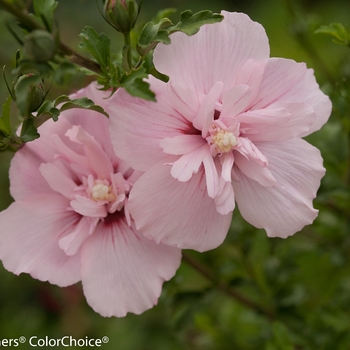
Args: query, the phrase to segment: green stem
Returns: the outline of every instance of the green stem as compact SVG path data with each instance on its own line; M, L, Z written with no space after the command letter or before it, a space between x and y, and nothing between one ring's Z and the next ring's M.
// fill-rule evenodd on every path
M126 52L127 58L126 56L126 61L129 68L128 71L131 71L132 67L132 63L131 48L130 50L131 46L130 47L131 41L130 32L123 34L124 38L124 43L126 48L127 48Z
M21 24L29 30L36 30L34 29L46 30L45 27L28 15L26 11L22 10L5 0L0 0L0 8L2 8L6 11L11 14L18 19ZM99 65L95 62L83 56L76 52L68 46L61 42L59 42L59 49L71 62L87 69L97 74L101 74L101 69Z
M222 281L218 281L215 277L214 273L205 265L200 262L187 253L183 251L183 260L189 265L202 275L212 282L218 289L230 297L234 299L242 304L258 313L263 314L268 318L271 322L275 320L275 315L273 311L266 308L258 304L244 296L232 288Z

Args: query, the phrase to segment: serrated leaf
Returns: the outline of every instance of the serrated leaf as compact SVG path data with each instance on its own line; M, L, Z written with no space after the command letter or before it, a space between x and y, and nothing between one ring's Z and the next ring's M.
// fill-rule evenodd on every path
M164 29L174 24L168 19L163 17L158 23L154 24L150 22L145 25L141 32L138 43L137 50L140 55L143 56L157 45L157 43L162 42L166 44L170 43L169 33L167 29Z
M314 32L317 34L321 33L330 35L334 37L334 42L338 43L339 44L346 45L346 46L350 45L350 32L343 24L339 23L332 23L328 25L323 25Z
M194 14L189 10L188 10L181 13L181 17L179 22L173 27L169 28L169 32L171 33L176 31L180 31L185 33L188 35L192 35L198 32L201 26L205 24L211 24L219 22L223 20L223 16L208 10L201 11Z
M57 67L53 73L53 80L58 84L62 85L67 77L70 75L73 75L77 73L77 67L73 64L66 62L64 62Z
M92 27L85 27L82 32L79 36L82 38L83 42L80 43L79 46L89 52L96 60L100 64L102 69L108 66L110 61L110 39L103 33L99 35L97 33Z
M58 4L58 2L54 0L34 0L33 3L36 16L42 19L45 25L50 32L52 31L52 26L54 10L55 10Z
M146 81L142 80L148 76L144 68L141 68L137 70L133 70L128 74L124 74L120 82L120 86L124 88L130 95L152 101L156 101L154 93L150 89L150 85Z
M21 135L21 139L25 142L33 141L34 140L40 137L40 135L37 131L37 127L34 126L34 122L33 118L29 118L22 124Z
M10 95L2 106L2 114L0 118L0 131L1 131L6 135L10 135L11 133L10 114L10 108L12 99Z
M75 108L79 108L91 110L101 113L108 117L108 115L101 106L95 105L95 104L92 100L85 97L77 99L70 100L70 101L65 103L60 107L59 111L62 112L69 109Z

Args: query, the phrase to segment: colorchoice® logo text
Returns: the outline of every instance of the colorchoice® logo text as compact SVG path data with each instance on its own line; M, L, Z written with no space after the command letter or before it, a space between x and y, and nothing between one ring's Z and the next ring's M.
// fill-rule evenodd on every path
M10 339L0 339L0 347L17 347L25 343L29 344L32 347L57 347L59 346L72 348L73 347L100 347L104 344L109 343L109 337L105 336L99 339L88 338L88 337L77 339L71 336L64 336L61 338L50 338L47 336L43 338L40 338L36 336L32 336L27 340L23 335L18 338Z

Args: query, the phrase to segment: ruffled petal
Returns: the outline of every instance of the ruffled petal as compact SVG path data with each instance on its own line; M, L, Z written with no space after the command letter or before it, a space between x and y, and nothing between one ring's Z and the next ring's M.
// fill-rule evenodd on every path
M113 167L111 161L98 142L80 126L74 126L68 130L66 134L72 142L76 142L80 144L84 147L85 154L87 158L90 169L96 174L98 178L103 180L108 179L111 173L113 173Z
M225 181L222 179L220 179L220 192L215 198L216 209L220 214L225 215L233 211L235 207L235 198L231 181L229 182Z
M206 137L211 126L213 122L214 114L216 103L220 98L223 88L223 82L216 82L210 90L208 94L204 97L197 114L193 121L193 125L196 129L201 131L202 137Z
M70 203L71 207L78 213L81 215L91 217L99 218L106 217L108 213L107 210L106 205L107 201L101 201L101 203L96 202L86 197L80 196L81 195L76 195L74 201L73 199Z
M268 187L273 186L277 186L278 184L276 180L273 176L267 165L266 166L262 166L256 162L252 159L248 159L242 155L238 151L235 154L235 164L244 175L253 180L258 182L261 186Z
M192 128L191 123L178 112L176 110L176 106L171 107L171 99L166 84L150 76L151 89L157 94L157 103L130 96L125 90L119 89L110 100L109 107L111 111L110 118L110 134L112 142L116 155L127 162L135 169L145 171L161 159L165 155L159 144L161 140L167 137L171 138L175 136L180 135Z
M158 163L138 179L130 193L128 207L137 227L148 238L152 239L157 243L162 243L186 249L192 249L203 251L215 248L222 243L228 231L231 221L231 213L224 215L219 214L216 209L215 201L208 196L204 172L203 168L188 181L184 183L180 182L172 177L167 166Z
M269 169L280 186L272 187L265 187L244 175L237 166L236 173L239 177L239 181L232 181L238 207L243 217L254 226L265 229L268 236L285 238L300 230L306 225L311 224L319 212L313 208L312 201L315 197L321 179L325 172L319 150L301 139L293 139L288 141L281 142L261 143L257 145L269 160Z
M101 223L97 226L96 231L86 242L82 249L82 282L85 296L90 306L97 312L106 317L114 316L123 317L129 312L139 314L157 304L161 291L163 282L173 277L180 264L181 256L181 251L176 248L154 243L136 232L134 228L130 228L124 220L121 219L109 225Z
M232 88L235 84L237 73L248 60L252 60L263 65L267 62L269 55L269 49L268 40L264 28L259 24L252 21L246 14L221 11L225 19L219 23L202 26L199 32L193 36L188 36L183 33L175 33L171 35L171 45L159 44L154 53L154 62L157 69L170 77L170 81L174 83L178 82L192 90L207 94L216 82L220 81L224 82L226 92Z
M39 168L41 174L45 179L53 191L60 193L68 199L72 199L74 196L74 190L77 186L75 182L65 173L59 168L52 163L42 163Z
M8 209L0 213L0 257L6 269L16 274L24 273L28 273L34 278L62 286L67 286L75 283L79 281L81 276L80 273L81 266L79 253L73 256L67 256L59 246L59 239L73 228L79 219L79 216L73 212L66 210L70 203L67 199L60 195L50 194L51 195L42 194L28 197L26 199L14 202Z
M315 79L314 73L312 69L307 69L305 63L297 63L292 60L277 58L271 58L266 67L264 77L259 90L259 93L255 100L254 109L258 109L265 108L271 104L279 102L300 103L304 103L310 106L313 110L315 114L315 118L310 128L300 136L305 136L321 128L326 122L330 115L332 106L328 97L320 89Z
M196 150L186 154L182 156L172 164L171 171L171 175L176 179L182 182L185 182L191 179L192 175L197 173L202 163L209 152L209 148L207 144L204 144L203 146Z
M160 145L165 153L176 155L181 155L195 151L200 148L206 143L200 135L179 135L172 138L166 138L160 141Z

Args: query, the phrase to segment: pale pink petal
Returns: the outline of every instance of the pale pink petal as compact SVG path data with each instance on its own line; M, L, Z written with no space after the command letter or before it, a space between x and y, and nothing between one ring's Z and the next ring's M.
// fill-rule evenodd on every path
M51 163L44 163L39 166L40 172L53 191L57 192L61 194L67 198L70 199L74 198L74 190L77 186L75 182L62 171L55 164Z
M240 113L247 107L249 102L251 98L251 91L248 85L236 85L229 91L224 95L222 105L223 103L220 119L236 117L235 116Z
M109 225L100 224L93 235L87 240L82 249L82 282L85 296L90 306L97 312L106 317L114 316L123 317L129 312L139 314L156 305L161 292L163 282L173 277L181 262L181 253L179 249L155 243L145 238L127 225L125 221L121 219Z
M263 80L254 104L254 109L264 108L273 103L279 102L300 103L302 102L309 105L313 109L316 118L308 131L303 134L303 136L307 135L321 128L328 119L332 108L330 100L319 88L312 69L307 69L305 63L297 63L292 60L277 58L271 58L268 63Z
M179 135L172 138L166 138L160 141L160 145L165 153L176 155L181 155L195 151L206 143L200 135L190 135L184 134L186 135Z
M203 162L207 187L208 196L212 198L213 198L218 194L219 190L219 176L217 168L217 166L214 161L213 157L211 156L209 152L208 151L203 159Z
M234 162L234 157L232 152L229 153L223 154L222 154L220 158L220 161L222 165L221 176L225 181L230 182L231 180L231 172Z
M202 162L209 152L209 148L207 144L204 144L201 148L186 154L182 156L172 164L171 171L171 175L176 179L182 182L185 182L191 179L192 175L197 173Z
M250 95L251 100L256 97L259 91L260 86L263 78L266 64L262 64L253 60L249 59L240 69L237 73L235 84L240 85L248 85L250 89L251 94Z
M33 142L28 142L21 148L20 152L16 152L11 162L11 166L9 172L9 176L11 180L10 185L10 190L12 197L16 200L22 199L29 195L34 195L40 193L44 193L53 192L49 185L43 179L39 169L40 163L46 163L52 160L57 152L50 142L50 136L54 133L63 135L67 127L71 126L70 122L62 118L57 122L50 120L43 124L39 129L41 137Z
M268 61L269 51L268 40L265 31L261 25L251 20L247 15L240 13L232 13L221 11L225 18L221 23L206 25L202 26L199 32L193 36L188 36L183 33L175 33L171 35L171 45L159 44L155 50L154 55L154 59L155 67L161 72L169 76L172 82L181 84L186 86L192 90L208 94L213 85L218 81L222 81L225 85L226 92L234 86L237 73L248 60L251 59L264 65Z
M221 214L224 215L228 214L234 210L235 206L235 198L233 188L231 182L224 181L223 179L220 179L220 192L215 198L215 202L217 211Z
M217 212L214 200L208 196L207 191L204 170L200 171L185 183L179 182L170 175L169 168L160 163L154 166L138 179L130 193L128 208L135 221L137 228L141 230L146 237L152 239L157 243L162 243L186 249L194 249L200 251L210 250L220 245L223 241L228 231L231 221L231 213L223 216Z
M188 120L192 123L195 116L196 116L200 106L200 98L196 92L189 89L187 87L176 84L170 82L166 85L169 91L169 98L173 106L177 106L176 107L177 112Z
M125 90L119 89L110 100L109 107L111 111L110 118L110 133L113 146L117 156L126 161L135 169L144 171L161 159L165 155L159 144L161 140L167 137L171 138L191 129L194 129L190 122L176 111L176 106L172 107L169 105L170 99L168 90L165 83L150 76L151 88L157 95L157 103L148 101L130 96Z
M248 159L242 155L238 152L235 152L234 160L235 158L235 164L243 174L249 178L258 182L261 186L268 187L273 186L277 186L278 184L276 180L269 169L267 165L263 166L259 164L252 158Z
M90 234L92 234L98 222L98 219L93 219L85 217L81 217L81 218L77 224L73 226L71 232L59 240L59 246L67 255L71 256L76 254L84 242Z
M318 150L300 138L282 142L261 143L257 145L269 160L269 169L274 177L281 186L273 187L265 187L247 177L236 167L236 172L241 180L232 182L238 206L243 217L253 225L259 228L264 228L270 237L280 237L285 238L300 230L306 225L311 224L319 212L313 208L312 203L325 171L322 165L322 159Z
M79 281L81 277L80 272L81 268L80 259L80 254L71 257L66 255L60 247L58 243L61 236L68 233L72 229L79 219L79 216L73 212L66 210L69 205L69 201L61 195L49 194L41 194L34 196L30 196L23 200L14 202L10 207L0 213L0 257L6 269L16 274L24 273L28 273L34 278L62 286L67 286L75 283Z
M214 114L216 103L220 98L223 88L223 82L216 82L210 90L208 94L204 97L196 116L193 121L193 125L196 129L201 130L202 137L206 137L211 126L213 122Z
M315 119L315 114L313 109L311 106L304 103L276 103L265 109L264 110L252 111L245 113L239 116L239 119L242 120L242 129L248 123L259 132L251 134L248 132L247 136L252 142L261 141L281 141L290 139L294 137L299 137L309 130ZM280 116L278 114L280 110Z
M84 216L93 217L100 217L98 218L106 217L108 213L107 210L106 206L104 205L106 201L96 202L86 197L80 196L81 195L76 195L74 201L73 199L70 203L71 207L78 213Z
M89 164L89 168L96 174L98 178L103 180L109 178L110 174L113 173L113 169L111 161L98 142L80 126L74 126L68 130L66 134L72 142L78 142L82 144ZM108 135L106 129L106 138Z

